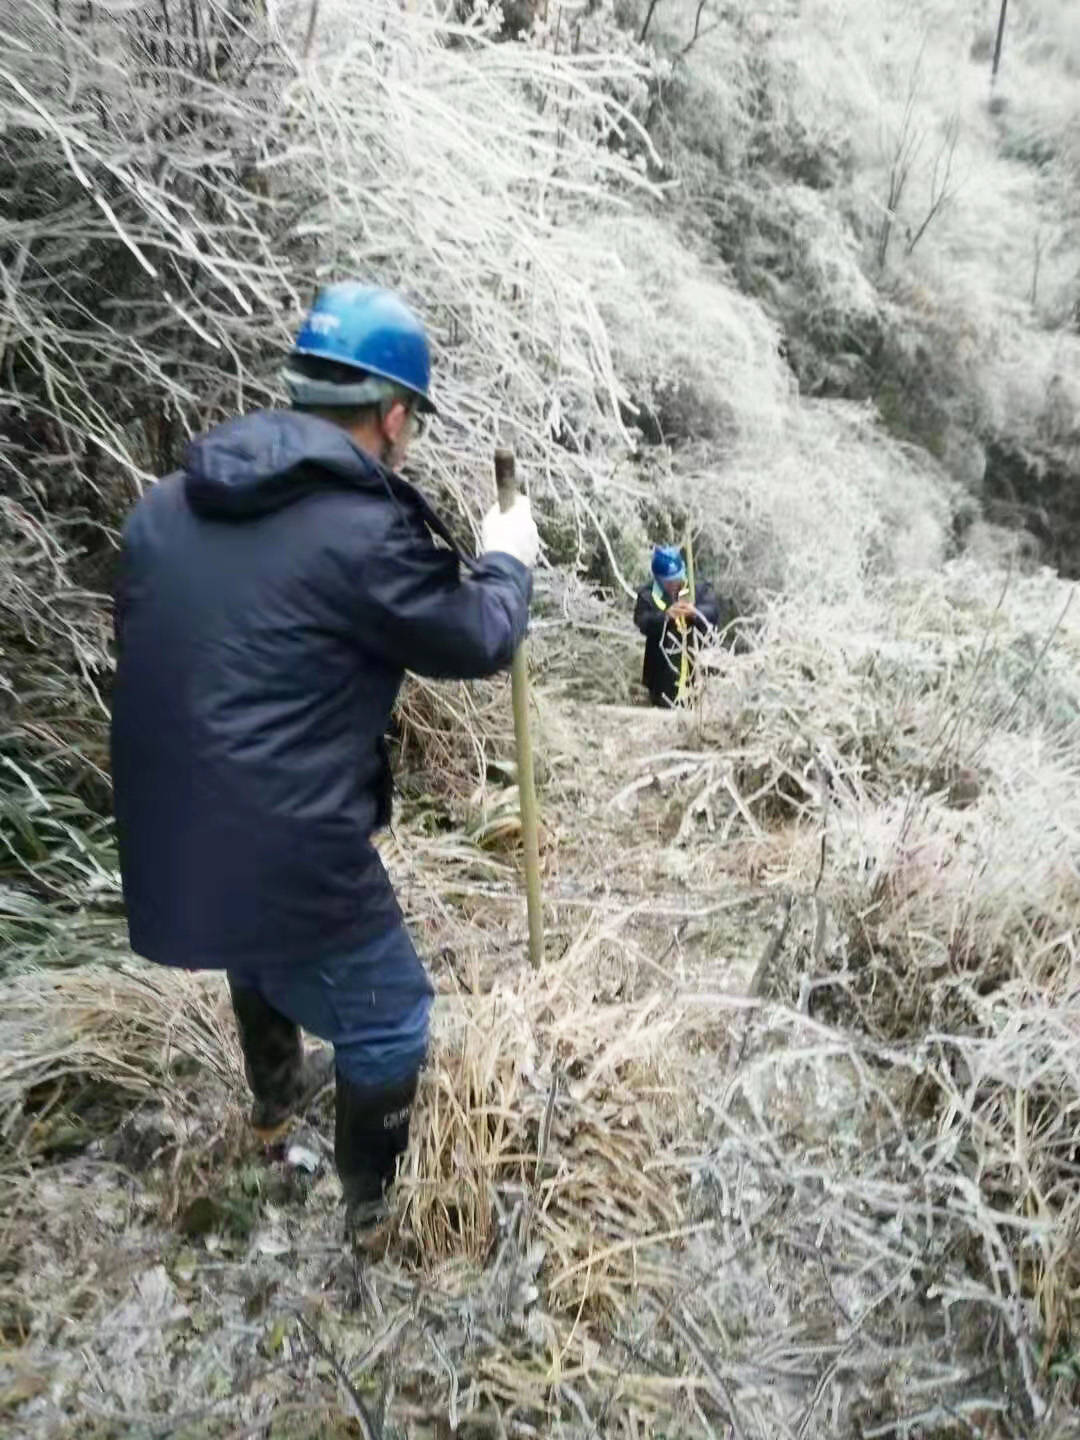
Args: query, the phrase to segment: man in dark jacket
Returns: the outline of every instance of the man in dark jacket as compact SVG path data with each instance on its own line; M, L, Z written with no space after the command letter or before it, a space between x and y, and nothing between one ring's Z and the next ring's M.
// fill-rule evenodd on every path
M700 638L719 625L720 605L710 584L699 582L691 600L686 569L680 550L675 546L656 546L652 562L652 582L638 590L634 618L636 626L646 637L642 681L654 706L671 707L688 699L693 678L695 653Z
M281 1130L331 1076L328 1054L305 1057L299 1026L333 1043L336 1072L336 1157L351 1229L375 1223L408 1134L409 1114L427 1045L431 989L370 836L390 819L391 778L383 739L406 668L429 677L478 678L507 667L525 629L538 540L526 500L485 517L481 558L465 560L422 495L393 473L430 402L428 342L416 315L390 293L347 283L322 291L299 336L286 375L295 408L254 413L221 425L189 446L183 470L149 489L127 523L117 598L118 666L113 708L112 755L121 866L132 948L162 965L227 970L254 1105L252 1121L265 1138Z

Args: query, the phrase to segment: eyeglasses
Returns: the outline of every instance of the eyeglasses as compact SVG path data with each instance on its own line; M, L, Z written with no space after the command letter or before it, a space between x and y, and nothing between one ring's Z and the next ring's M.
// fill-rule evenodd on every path
M425 433L427 416L408 405L403 400L395 398L384 402L380 408L380 413L384 424L392 409L401 404L406 411L406 419L401 438L407 442L419 438Z

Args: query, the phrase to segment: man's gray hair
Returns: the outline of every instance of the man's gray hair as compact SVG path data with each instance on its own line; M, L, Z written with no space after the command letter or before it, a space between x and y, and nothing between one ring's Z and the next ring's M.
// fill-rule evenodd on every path
M313 378L287 366L282 375L293 405L304 408L319 409L357 409L382 407L398 400L407 405L415 398L407 388L377 376L366 376L355 383L340 384L323 378Z

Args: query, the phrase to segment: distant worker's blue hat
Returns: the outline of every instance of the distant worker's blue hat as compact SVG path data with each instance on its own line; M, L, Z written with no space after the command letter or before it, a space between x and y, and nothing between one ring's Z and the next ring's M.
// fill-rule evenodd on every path
M651 568L654 579L661 583L668 581L686 579L686 569L679 546L655 546Z

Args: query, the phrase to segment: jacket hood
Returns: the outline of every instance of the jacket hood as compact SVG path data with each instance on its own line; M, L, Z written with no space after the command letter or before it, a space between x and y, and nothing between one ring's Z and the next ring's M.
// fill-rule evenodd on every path
M192 509L202 516L240 520L257 517L284 507L329 484L358 489L387 485L387 478L379 465L358 448L343 429L319 417L294 411L270 410L253 413L222 424L189 445L184 460L185 492Z

